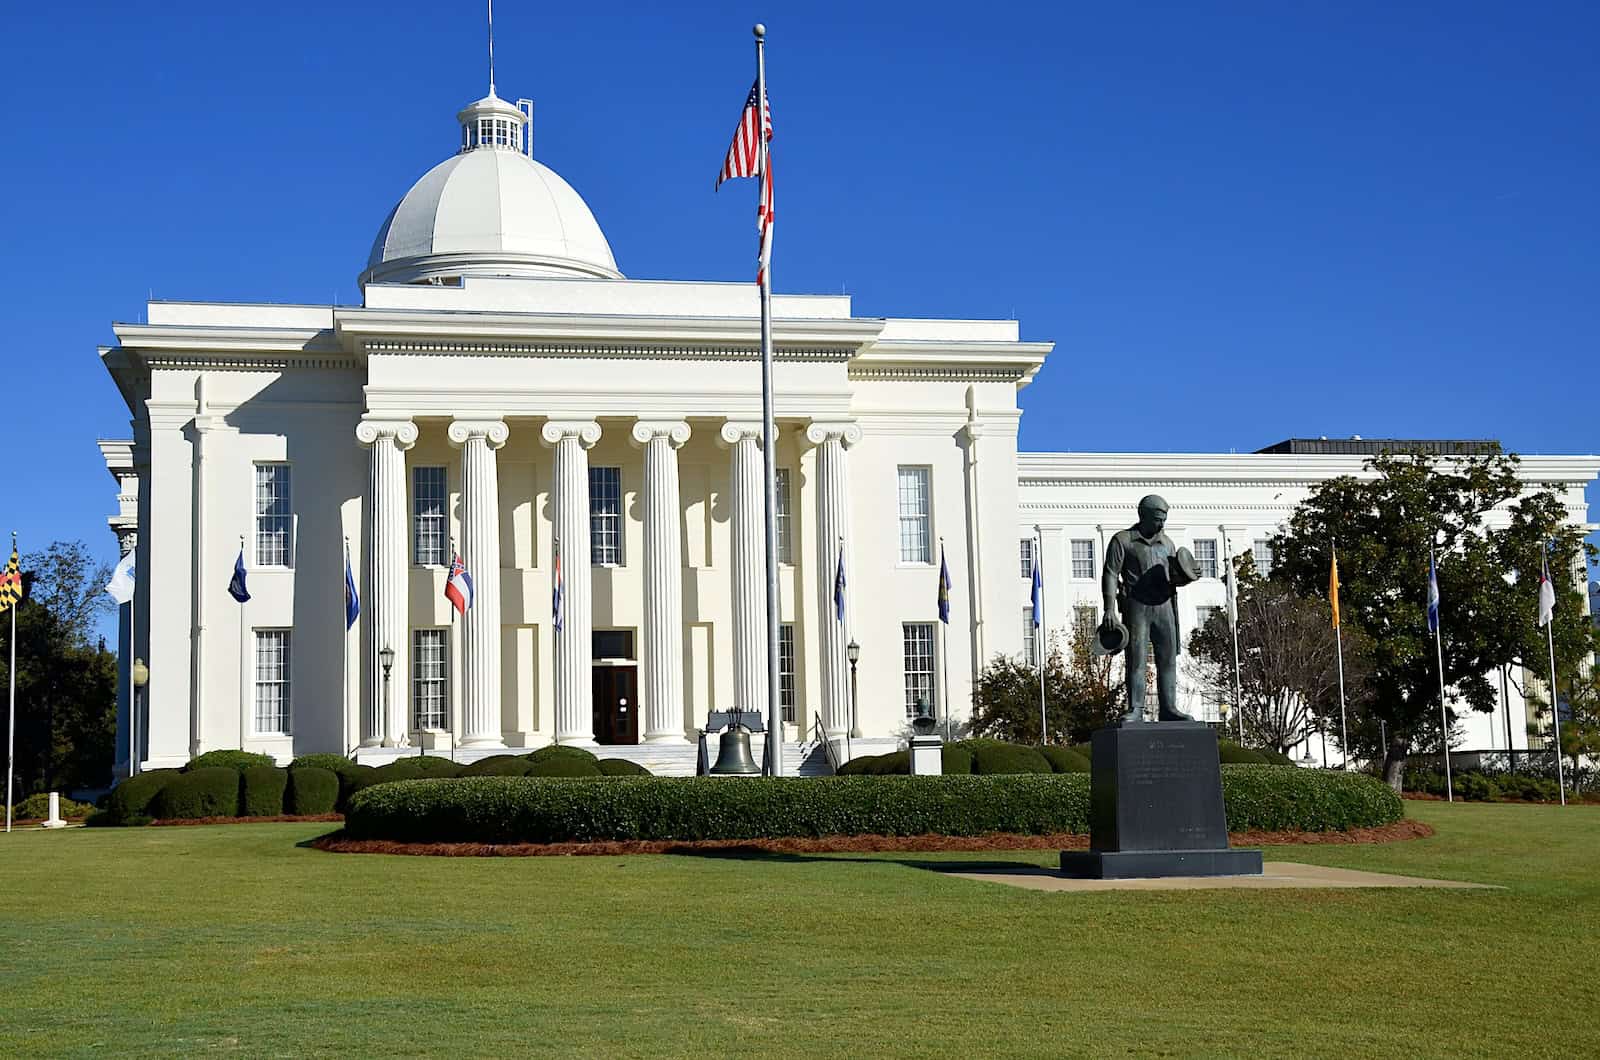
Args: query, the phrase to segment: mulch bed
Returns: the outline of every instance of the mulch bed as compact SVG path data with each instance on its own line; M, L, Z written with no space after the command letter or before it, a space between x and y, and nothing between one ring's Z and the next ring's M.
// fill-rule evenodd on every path
M862 853L867 852L972 852L1026 850L1087 850L1088 835L1034 835L994 834L970 837L929 835L907 837L874 835L747 840L657 841L619 841L550 844L412 843L347 838L342 830L314 840L311 845L326 852L466 857L597 856L664 854L729 857L762 854ZM1434 828L1420 822L1405 820L1392 825L1339 832L1249 831L1230 834L1233 846L1255 847L1272 845L1380 843L1432 837Z

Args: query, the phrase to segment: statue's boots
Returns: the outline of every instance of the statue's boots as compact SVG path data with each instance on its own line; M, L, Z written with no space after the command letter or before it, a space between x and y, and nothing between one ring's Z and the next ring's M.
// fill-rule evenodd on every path
M1195 720L1192 716L1172 708L1171 710L1161 710L1159 713L1159 720L1164 722L1173 721L1191 722Z
M1119 725L1143 724L1145 721L1145 716L1142 710L1129 710L1120 720Z

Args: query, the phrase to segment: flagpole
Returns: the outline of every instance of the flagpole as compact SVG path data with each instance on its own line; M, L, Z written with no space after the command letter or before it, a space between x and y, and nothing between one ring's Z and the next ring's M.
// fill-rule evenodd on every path
M348 664L348 641L352 624L349 618L349 591L350 563L348 534L343 539L344 570L341 572L345 594L345 605L343 619L345 627L341 635L341 668L340 672L341 692L341 718L342 732L341 753L348 756L350 752L350 735Z
M9 834L12 830L15 708L16 672L16 615L21 603L20 596L10 605L11 617L10 658L8 670L9 686L5 831ZM17 552L16 532L12 531L13 556Z
M1039 574L1039 582L1038 619L1035 650L1040 679L1041 746L1048 744L1048 736L1046 702L1046 656L1048 637L1048 623L1042 562L1043 552L1042 529L1035 525L1035 566Z
M239 747L243 751L249 731L249 724L246 713L246 601L239 601L239 625L238 648L239 676L238 688L239 696ZM245 537L242 533L239 537L240 545L240 555L242 556L245 544Z
M1549 619L1545 623L1549 656L1551 705L1555 740L1555 755L1558 773L1558 788L1561 806L1565 806L1564 766L1562 760L1559 720L1559 697L1557 689L1557 679L1553 645L1553 631L1554 621L1552 604ZM1548 547L1543 574L1553 591L1554 583L1550 579L1548 567Z
M1449 726L1445 695L1445 681L1442 657L1442 606L1434 624L1441 698L1442 747L1447 783L1447 801L1453 802L1453 788L1449 752ZM1433 548L1430 544L1430 583L1435 586L1437 582L1437 571Z
M1237 604L1236 583L1237 573L1233 565L1233 556L1227 528L1222 528L1224 551L1228 565L1227 570L1228 615L1232 642L1234 706L1239 744L1242 748L1244 740L1242 692L1238 637Z
M1334 576L1331 591L1333 595L1334 619L1334 627L1336 635L1336 653L1338 668L1338 679L1341 714L1341 733L1342 769L1348 771L1349 753L1344 676L1342 662L1342 630L1336 595L1337 589L1336 575L1337 571L1336 544L1332 548ZM1327 768L1326 756L1324 756L1324 767Z
M783 776L781 707L779 692L779 617L778 564L775 518L776 498L775 473L775 427L773 403L773 348L772 335L770 242L760 270L760 322L764 479L764 510L768 681L766 774L775 777ZM759 23L753 27L757 59L757 99L756 136L760 158L760 178L757 183L758 212L766 201L765 190L770 180L770 150L765 133L767 108L764 55L765 26Z
M950 740L951 730L950 725L947 647L948 631L948 619L941 615L940 628L940 654L941 676L943 687L940 703L942 709L946 742ZM943 537L939 538L941 562L940 585L940 595L945 596L944 579L946 570ZM944 611L948 610L947 600L944 604Z

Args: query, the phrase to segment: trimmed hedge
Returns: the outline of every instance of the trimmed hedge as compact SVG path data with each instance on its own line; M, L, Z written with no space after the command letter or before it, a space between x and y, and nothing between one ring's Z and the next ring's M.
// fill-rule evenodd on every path
M598 760L597 765L601 774L605 776L651 776L650 771L640 764L624 759L609 758Z
M290 770L302 768L318 768L328 770L337 774L356 764L353 760L343 755L332 753L309 753L295 757L289 765Z
M435 777L453 777L458 775L463 767L459 764L443 757L430 755L420 755L414 758L407 759L416 765L424 776Z
M284 814L285 794L288 783L288 771L274 766L252 766L241 772L241 815L248 817L278 816Z
M576 758L598 763L598 756L583 748L567 745L557 745L553 744L540 748L522 757L529 761L537 763L557 758Z
M528 768L524 775L536 777L571 778L591 778L606 775L601 769L598 759L564 755L562 756L550 756L538 761L525 762Z
M837 775L910 775L910 753L908 748L881 755L867 755L859 756L841 766ZM941 748L941 767L943 775L970 775L973 771L973 761L969 752L964 748L955 744L944 744Z
M333 813L338 803L340 788L339 775L331 770L312 766L289 769L286 808L291 815L323 815Z
M178 769L159 769L139 773L119 783L104 799L104 822L108 824L132 823L133 819L146 818L139 823L147 823L151 810L151 804L172 779L181 775Z
M239 815L241 776L238 771L226 766L209 766L187 770L169 779L149 806L151 816L162 819L190 819L210 817L231 817Z
M942 746L942 755L941 760L942 772L946 775L970 775L973 771L973 760L971 755L965 748L952 744L947 743Z
M1055 773L1091 773L1091 763L1089 759L1070 748L1057 745L1050 745L1038 748L1039 753L1047 760Z
M342 812L355 793L377 782L374 778L378 770L371 766L351 762L336 774L339 780L339 796L336 809Z
M185 772L203 768L223 767L234 769L237 773L256 766L275 766L275 760L269 755L229 749L219 749L206 752L191 760L184 768Z
M526 776L534 766L527 757L505 754L486 757L463 767L458 776L462 777L491 776Z
M482 777L453 780L426 780L372 787L351 798L345 828L351 838L419 842L545 843L565 841L743 839L865 834L904 835L973 835L995 832L1029 834L1083 833L1088 831L1089 775L1076 773L996 776L777 778L618 778L601 785L531 777ZM1361 774L1232 765L1222 771L1229 829L1326 831L1387 824L1401 818L1399 798L1381 782Z
M1263 765L1268 764L1267 759L1257 751L1248 749L1228 741L1219 741L1219 757L1222 764L1240 764Z
M957 743L971 754L973 763L972 773L985 775L1002 774L1048 773L1054 772L1049 761L1034 747L989 739L969 739Z

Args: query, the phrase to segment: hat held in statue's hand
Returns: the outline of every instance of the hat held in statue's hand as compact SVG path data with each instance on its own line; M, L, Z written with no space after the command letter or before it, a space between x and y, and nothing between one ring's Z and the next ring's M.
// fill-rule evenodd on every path
M1181 586L1191 584L1201 578L1201 572L1198 564L1192 552L1185 547L1180 547L1170 561L1169 570L1169 575L1174 585Z
M1097 656L1105 656L1117 654L1125 648L1128 640L1128 634L1125 625L1119 621L1111 620L1101 623L1097 629L1093 644L1091 646L1091 654Z

